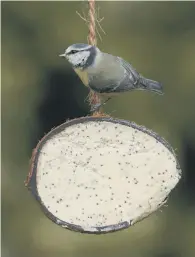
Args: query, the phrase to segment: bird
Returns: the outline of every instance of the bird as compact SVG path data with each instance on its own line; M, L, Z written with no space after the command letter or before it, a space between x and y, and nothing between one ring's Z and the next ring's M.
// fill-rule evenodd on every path
M136 69L129 63L120 57L116 56L106 53L102 52L97 46L81 43L77 43L71 45L66 49L64 53L59 55L60 57L64 57L72 66L74 70L80 78L83 84L99 95L107 96L108 98L106 102L113 96L119 93L126 92L134 90L144 90L152 92L159 94L163 94L163 88L161 83L150 79L146 78L136 71Z

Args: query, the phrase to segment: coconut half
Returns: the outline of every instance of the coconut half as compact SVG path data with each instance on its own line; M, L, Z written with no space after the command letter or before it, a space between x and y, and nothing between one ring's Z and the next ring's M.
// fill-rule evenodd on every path
M128 121L115 119L107 117L86 117L69 121L54 129L43 138L39 143L33 153L31 164L31 168L27 182L28 187L41 205L43 210L48 217L57 224L65 228L75 231L98 234L116 231L128 227L152 213L162 206L166 201L167 197L180 180L181 176L181 170L173 150L169 144L160 136L144 127Z

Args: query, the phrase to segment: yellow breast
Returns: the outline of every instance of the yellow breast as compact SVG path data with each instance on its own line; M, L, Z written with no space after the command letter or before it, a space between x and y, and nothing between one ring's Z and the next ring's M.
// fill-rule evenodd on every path
M87 86L88 86L89 80L88 79L88 75L86 70L82 70L78 68L75 68L74 70L80 78L84 85Z

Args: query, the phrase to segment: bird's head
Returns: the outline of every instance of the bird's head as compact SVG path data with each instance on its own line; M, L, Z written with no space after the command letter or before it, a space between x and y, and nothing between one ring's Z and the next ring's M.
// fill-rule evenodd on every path
M81 43L77 43L70 46L66 49L64 54L58 55L61 57L62 57L66 58L71 65L75 68L85 69L93 64L96 57L97 52L99 52L99 50L97 47L90 45Z

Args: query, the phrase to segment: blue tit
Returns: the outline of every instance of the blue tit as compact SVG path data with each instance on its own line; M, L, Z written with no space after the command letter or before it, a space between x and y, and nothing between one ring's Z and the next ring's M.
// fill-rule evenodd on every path
M70 46L65 50L65 53L60 55L60 57L65 57L72 66L82 81L84 85L88 87L92 90L101 95L113 95L117 93L130 91L133 90L145 90L161 94L163 93L162 88L162 84L156 81L145 78L134 69L131 64L130 64L121 58L107 53L102 52L95 46L90 45L81 43L77 43Z

